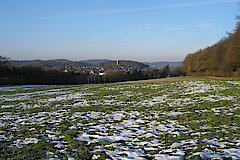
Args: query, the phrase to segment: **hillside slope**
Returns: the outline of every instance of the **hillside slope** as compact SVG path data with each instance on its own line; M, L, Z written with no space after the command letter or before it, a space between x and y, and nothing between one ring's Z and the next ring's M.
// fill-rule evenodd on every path
M76 68L88 65L90 65L85 63L80 62L66 61L59 61L49 60L47 61L39 61L20 63L15 63L16 66L25 66L38 67L46 69L57 69L62 70L66 68Z
M208 47L193 54L188 54L183 62L182 68L190 75L200 75L221 76L240 76L240 23L238 23L236 29L233 34L229 34L228 37L221 40L216 44L210 47Z
M168 65L172 67L177 67L181 66L182 62L172 62L162 61L160 62L142 62L145 64L150 66L148 67L155 68L163 68Z
M80 62L94 65L100 63L107 62L108 61L112 61L108 59L90 59L88 60L81 60Z
M239 124L240 78L184 77L151 81L94 85L54 86L31 88L4 88L0 89L0 113L1 136L0 151L1 159L28 159L25 157L30 157L33 159L56 159L57 156L62 159L69 159L70 156L74 159L94 159L91 157L96 157L101 160L108 159L128 159L151 160L149 159L200 160L212 159L219 160L235 160L240 159L239 146ZM66 154L60 151L66 151Z
M118 68L122 68L122 67L126 69L141 69L148 68L149 66L145 64L139 62L124 60L120 60L118 61L109 61L97 64L96 65L100 67L107 68L117 69Z

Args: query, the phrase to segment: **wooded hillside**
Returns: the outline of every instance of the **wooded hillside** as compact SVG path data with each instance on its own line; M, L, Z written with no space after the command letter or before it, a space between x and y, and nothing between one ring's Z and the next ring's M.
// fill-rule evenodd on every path
M120 60L118 61L109 61L97 64L97 66L106 68L117 69L122 67L126 69L131 69L131 70L135 69L139 69L137 70L142 69L150 67L149 66L145 64L138 62L126 60Z
M212 46L199 51L193 54L188 54L183 62L182 67L182 69L188 73L189 75L198 76L222 76L220 77L227 76L240 76L240 20L239 16L238 18L238 22L235 30L234 33L228 35L228 37L221 40L219 42Z

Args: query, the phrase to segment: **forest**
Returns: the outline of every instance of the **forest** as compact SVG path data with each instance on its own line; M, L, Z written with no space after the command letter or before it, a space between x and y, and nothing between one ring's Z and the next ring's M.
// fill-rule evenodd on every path
M217 43L212 46L206 48L198 51L195 53L188 54L183 62L182 67L182 68L188 75L193 76L207 76L228 77L240 77L240 17L237 17L238 22L237 23L236 28L233 33L228 33L227 37L222 39Z

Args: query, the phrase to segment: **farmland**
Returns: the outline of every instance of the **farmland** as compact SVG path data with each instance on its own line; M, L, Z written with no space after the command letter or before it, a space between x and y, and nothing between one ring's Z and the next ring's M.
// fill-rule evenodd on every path
M183 78L172 78L161 80L157 80L111 84L39 87L40 88L6 88L0 89L0 154L2 159L67 159L71 160L76 159L209 159L240 159L240 78L217 78L203 77L195 78L185 77Z

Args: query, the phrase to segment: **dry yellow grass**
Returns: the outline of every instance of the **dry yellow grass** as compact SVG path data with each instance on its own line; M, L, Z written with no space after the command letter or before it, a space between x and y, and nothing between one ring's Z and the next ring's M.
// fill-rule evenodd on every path
M223 80L227 78L223 77L213 77L209 76L201 77L193 77L189 76L191 77L173 77L161 78L157 79L141 80L137 81L125 82L122 83L155 83L162 82L181 81L186 81L201 80L206 80L207 78L218 79L223 79Z
M123 82L124 83L152 83L163 82L178 81L189 80L189 77L170 77L166 78L162 78L156 79L142 80L137 81Z

